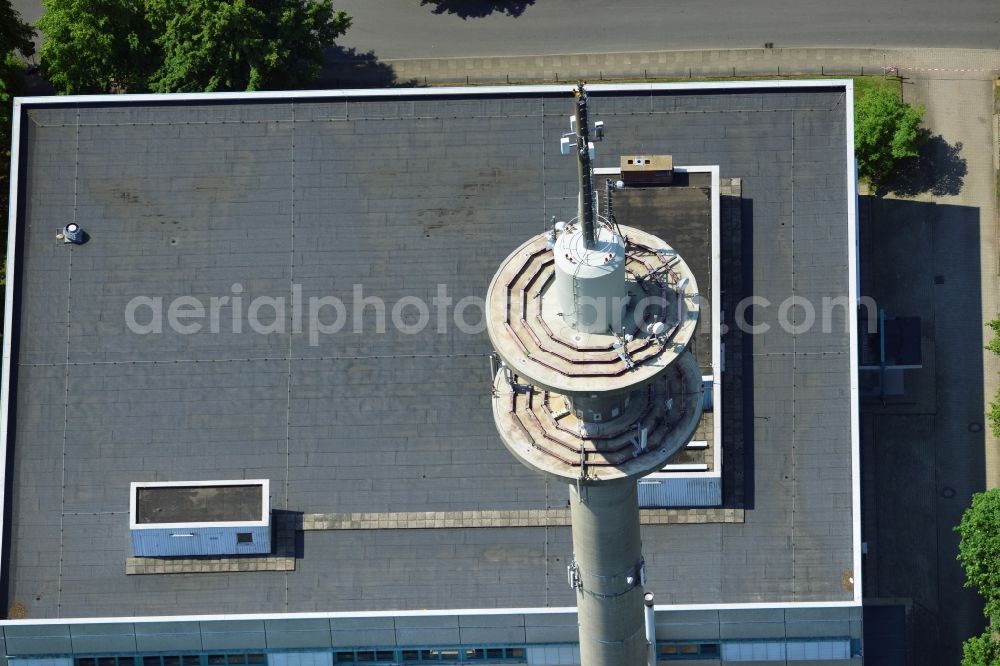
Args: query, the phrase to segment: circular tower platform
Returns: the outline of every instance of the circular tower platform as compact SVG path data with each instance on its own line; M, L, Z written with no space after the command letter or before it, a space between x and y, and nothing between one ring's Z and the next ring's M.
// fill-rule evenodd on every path
M619 227L626 238L624 255L625 293L620 296L627 304L621 317L624 331L594 333L577 330L565 317L563 302L565 294L553 288L556 283L554 249L549 249L547 234L536 236L519 247L505 259L489 286L486 301L488 335L497 354L510 369L534 385L565 394L609 393L633 390L666 368L683 354L694 334L700 312L700 299L692 270L669 245L657 237L632 227ZM571 224L555 242L575 231Z
M696 362L690 353L685 353L668 369L633 395L622 413L616 418L597 423L582 420L573 413L570 402L565 395L519 383L520 376L507 377L503 370L495 376L493 391L493 413L502 440L509 451L524 464L566 483L592 483L641 477L659 469L691 439L699 423L703 405L702 379Z
M586 249L573 223L556 238L546 233L532 238L508 256L493 279L487 294L487 331L504 366L494 379L493 408L498 429L507 448L524 464L568 483L591 483L640 477L661 468L693 435L702 413L703 391L700 369L687 347L696 329L700 305L695 278L687 264L668 244L651 234L629 227L613 228L605 222L598 230L594 246ZM599 321L603 304L612 304L605 312L611 321L581 327L578 312L582 294L595 301Z

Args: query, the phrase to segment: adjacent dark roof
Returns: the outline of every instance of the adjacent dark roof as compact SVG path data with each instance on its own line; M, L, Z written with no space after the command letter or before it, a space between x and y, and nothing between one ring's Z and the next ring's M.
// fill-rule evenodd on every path
M301 285L302 297L336 295L352 311L355 285L391 306L406 295L430 300L442 284L453 298L483 294L500 260L554 216L569 217L576 205L575 166L557 150L570 108L568 95L481 96L150 104L119 101L78 106L70 98L26 111L22 149L15 385L8 601L24 604L28 618L329 610L560 606L575 603L564 577L572 546L567 527L306 532L296 572L126 576L129 482L229 478L271 478L272 508L299 511L436 511L565 506L567 490L521 467L500 444L490 411L488 341L432 319L423 333L376 332L372 306L360 326L310 341L308 333L235 334L223 317L219 333L138 335L125 328L125 306L136 296L222 298L241 285L244 308L256 296L290 297L291 284ZM834 310L833 332L788 333L777 325L778 304L792 293L814 299L847 295L848 271L845 92L831 88L593 95L592 116L607 123L596 166L617 166L620 153L671 153L677 165L720 164L722 176L743 178L742 248L746 288L775 304L753 315L773 328L744 349L746 459L732 461L747 485L746 523L644 527L643 538L652 588L661 603L852 600L845 583L853 566L849 344L843 309ZM74 218L91 235L87 245L69 247L55 241L56 230Z

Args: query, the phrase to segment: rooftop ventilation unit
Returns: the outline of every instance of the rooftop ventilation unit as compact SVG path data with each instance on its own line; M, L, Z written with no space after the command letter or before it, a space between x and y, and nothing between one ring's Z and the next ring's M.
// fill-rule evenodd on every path
M633 155L620 157L621 176L626 186L661 185L670 185L673 181L673 160L671 155Z
M75 222L69 222L60 232L56 237L62 239L64 243L71 244L82 244L85 239L85 234L82 228Z
M139 482L131 484L130 511L130 527L134 556L142 557L234 555L270 553L271 549L271 533L269 480L252 480L171 482Z

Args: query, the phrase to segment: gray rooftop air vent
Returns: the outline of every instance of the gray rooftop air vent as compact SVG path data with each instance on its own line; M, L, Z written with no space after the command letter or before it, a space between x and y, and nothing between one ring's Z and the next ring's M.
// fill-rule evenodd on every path
M57 234L57 238L61 238L65 244L81 244L85 241L86 235L82 228L75 222L70 222Z

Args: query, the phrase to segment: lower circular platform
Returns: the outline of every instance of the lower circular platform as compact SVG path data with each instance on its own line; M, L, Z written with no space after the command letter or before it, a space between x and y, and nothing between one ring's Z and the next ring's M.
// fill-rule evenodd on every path
M691 439L698 425L703 409L703 385L700 369L690 352L683 354L665 371L635 391L623 413L615 418L597 423L581 421L575 417L564 395L528 384L509 368L501 368L494 379L493 410L497 428L506 447L524 464L567 483L591 483L644 476L663 467L669 459Z

